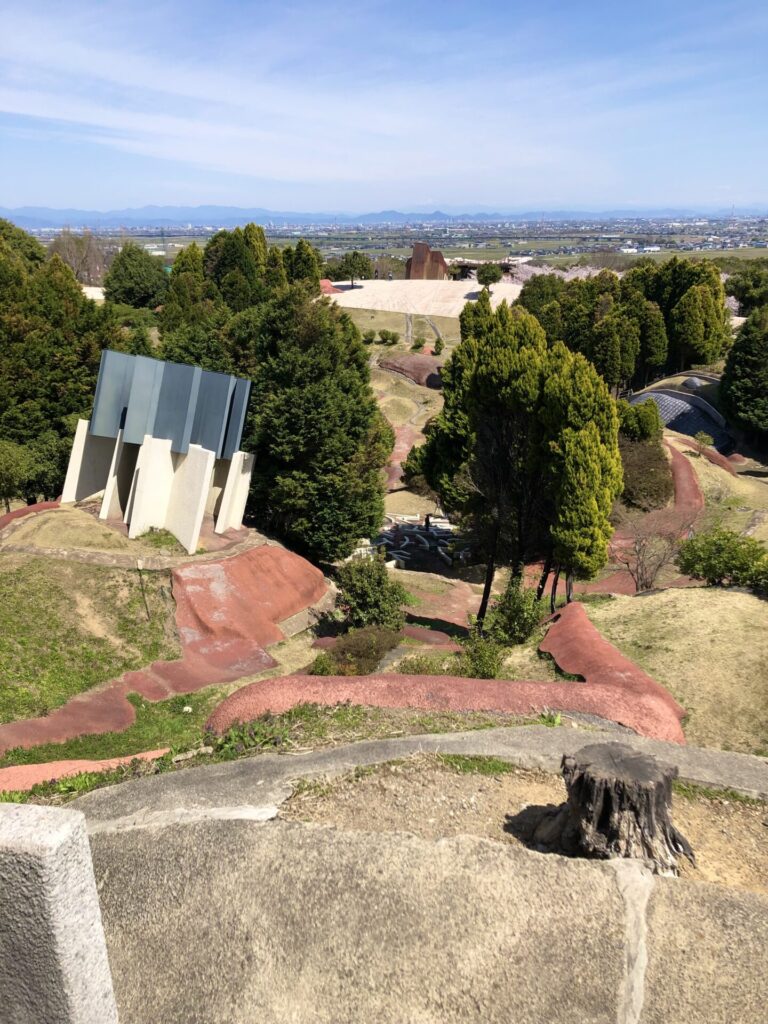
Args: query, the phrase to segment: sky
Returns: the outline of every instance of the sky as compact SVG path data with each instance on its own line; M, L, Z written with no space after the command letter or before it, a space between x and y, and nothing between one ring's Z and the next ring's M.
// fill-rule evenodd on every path
M407 0L288 0L284 2L181 0L0 0L0 207L43 206L102 210L149 205L222 204L285 211L360 212L384 210L604 210L620 208L768 206L768 5L762 0L645 0L640 4L538 0Z

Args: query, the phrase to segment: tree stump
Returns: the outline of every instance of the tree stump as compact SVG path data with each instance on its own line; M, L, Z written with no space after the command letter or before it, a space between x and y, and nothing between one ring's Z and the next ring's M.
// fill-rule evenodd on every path
M672 780L678 776L677 768L659 763L652 756L640 753L623 744L602 743L585 746L573 756L564 755L560 766L568 792L567 803L539 823L533 838L550 846L559 831L561 848L566 851L604 858L639 858L649 864L656 874L679 874L678 858L685 855L695 866L695 857L690 845L671 822Z

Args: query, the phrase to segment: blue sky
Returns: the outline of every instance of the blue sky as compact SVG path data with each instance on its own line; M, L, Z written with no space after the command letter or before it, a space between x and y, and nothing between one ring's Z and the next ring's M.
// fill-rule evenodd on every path
M763 0L647 2L431 0L257 2L253 0L99 0L0 0L0 206L40 205L100 209L156 204L264 206L274 210L366 211L390 208L599 209L668 205L721 207L768 203L768 5Z

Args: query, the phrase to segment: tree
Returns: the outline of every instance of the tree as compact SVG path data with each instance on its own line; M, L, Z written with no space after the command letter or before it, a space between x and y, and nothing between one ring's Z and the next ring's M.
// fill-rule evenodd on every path
M271 289L276 290L286 287L288 283L288 279L284 265L282 253L279 247L275 246L271 246L268 251L265 275L265 282Z
M304 239L299 239L292 256L289 279L292 283L305 282L313 294L318 294L320 290L320 272L322 261L318 252Z
M46 250L35 238L8 220L0 218L0 239L8 246L9 250L22 260L27 270L34 271L46 261Z
M768 306L768 260L756 260L754 261L743 261L738 272L729 276L726 286L727 292L739 301L740 311L743 315L748 315L754 310L764 306Z
M669 509L660 510L626 517L621 523L621 543L616 546L614 557L618 563L624 565L633 581L637 592L647 591L653 588L662 570L674 564L682 542L693 525L694 515Z
M502 275L502 269L498 264L492 263L484 263L479 266L477 270L477 280L485 289L489 290L491 285L498 283L501 279Z
M262 227L253 223L248 223L243 232L245 241L253 255L256 266L258 277L263 278L266 268L267 255L268 247L264 230Z
M104 280L106 299L110 302L121 303L140 308L153 308L162 303L167 285L166 275L160 260L152 256L136 243L128 241L123 246L113 262Z
M369 257L359 251L355 250L345 254L340 263L339 271L342 275L342 279L349 278L354 289L354 279L365 278L369 279L373 277L373 266Z
M25 447L11 441L0 439L0 501L4 503L6 512L11 512L10 501L23 495L25 486L29 475L30 463L29 453Z
M605 559L610 528L608 517L614 499L621 489L621 468L617 443L618 416L605 384L587 360L570 352L560 343L548 349L542 328L528 312L502 304L494 314L483 308L462 315L463 339L444 369L444 409L428 428L426 446L408 469L419 470L440 497L443 506L471 523L486 561L485 587L477 618L482 628L497 563L509 564L520 578L525 559L541 553L557 576L561 568L570 579L592 573ZM589 490L589 500L581 499L579 490Z
M198 326L209 323L215 329L230 313L222 299L215 283L205 278L203 253L194 241L178 254L172 267L161 318L163 333L172 331L184 326ZM250 288L247 295L250 300Z
M350 554L359 538L373 535L380 527L383 515L382 472L393 446L393 432L379 412L370 384L367 354L356 327L342 311L325 300L313 301L303 288L295 286L257 308L240 314L236 325L238 370L246 369L254 384L250 415L243 446L255 455L250 508L257 522L309 556L328 562Z
M725 411L742 428L760 438L768 437L768 306L753 311L742 327L727 358L721 384L720 394Z
M672 354L680 371L695 362L707 364L719 358L725 347L727 338L725 307L718 308L711 291L705 284L698 284L688 289L671 311L672 334Z
M107 256L103 245L89 230L78 235L66 229L57 235L51 244L49 253L59 255L63 261L69 265L80 283L86 285L97 285L101 283L107 267Z
M409 599L408 593L400 583L391 579L383 556L378 555L373 558L353 558L339 567L337 574L339 593L337 603L344 612L351 626L355 627L376 626L395 631L401 630L405 621L403 606Z

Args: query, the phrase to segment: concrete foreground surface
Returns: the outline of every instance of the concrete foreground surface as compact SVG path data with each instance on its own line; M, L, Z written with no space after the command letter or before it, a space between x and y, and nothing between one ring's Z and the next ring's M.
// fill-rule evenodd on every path
M457 318L468 301L476 301L482 288L476 281L394 280L355 281L355 287L336 282L335 286L341 290L340 294L333 295L333 300L342 307L449 317ZM511 305L520 294L522 286L516 283L501 282L491 287L491 304L494 309L504 301Z
M439 1024L727 1024L764 1024L768 990L764 951L768 942L768 899L713 886L652 877L638 864L589 862L539 854L477 838L461 837L433 842L404 833L345 832L314 825L212 820L92 836L94 863L121 1024L249 1024L254 1021L337 1024L432 1022Z

